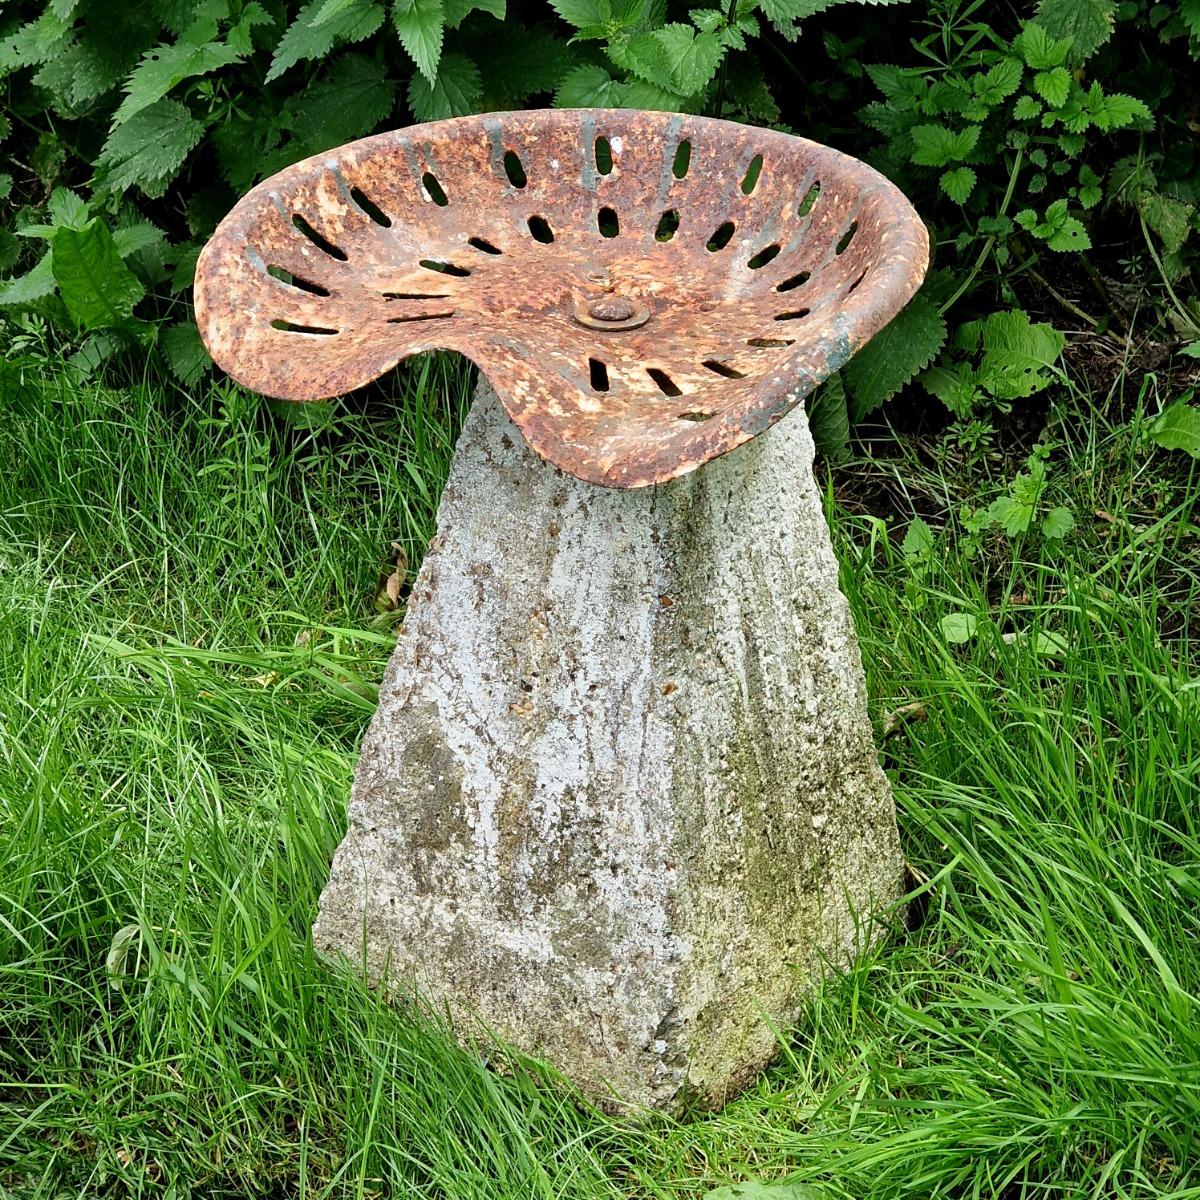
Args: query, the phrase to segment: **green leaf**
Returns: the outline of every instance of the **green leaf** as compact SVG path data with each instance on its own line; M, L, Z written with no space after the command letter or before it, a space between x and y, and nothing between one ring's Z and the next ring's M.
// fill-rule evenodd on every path
M266 407L282 422L297 429L313 432L325 431L332 427L338 415L339 407L338 401L296 402L266 397Z
M1137 209L1146 223L1161 239L1164 250L1169 254L1178 252L1189 235L1195 208L1187 202L1149 190L1142 190L1136 196Z
M611 9L603 0L550 0L551 6L558 15L568 24L577 29L583 29L603 25L608 21Z
M898 66L889 64L874 64L865 67L868 76L881 93L889 100L900 101L908 108L907 101L911 100L921 87L920 81L914 79L912 72Z
M1031 395L1049 385L1053 378L1048 372L1057 362L1065 345L1065 336L1048 324L1034 324L1023 310L993 313L981 325L983 354L977 377L981 386L997 399L1010 400Z
M1092 120L1096 127L1105 132L1126 127L1140 120L1149 120L1151 116L1150 110L1143 102L1131 96L1121 93L1103 94L1097 85L1093 85L1088 97L1088 105Z
M196 263L202 248L198 243L185 243L175 249L178 256L171 278L171 289L173 293L179 293L187 290L193 287Z
M935 78L929 83L924 103L921 107L929 113L938 115L963 114L976 103L964 81L955 76ZM982 120L984 116L978 116L970 119Z
M1050 249L1058 252L1079 251L1091 248L1092 243L1085 227L1081 221L1074 217L1066 216L1046 238L1046 244Z
M296 138L280 153L290 161L326 150L369 134L387 117L395 103L396 84L387 76L386 66L363 53L345 52L332 62L328 72L288 102L288 120L297 131Z
M891 138L906 132L909 126L908 113L906 109L901 109L899 105L888 102L870 102L860 110L858 114L864 124Z
M1042 71L1052 69L1064 64L1071 49L1072 41L1069 37L1053 38L1042 25L1029 21L1014 45L1031 69Z
M1012 219L1004 215L992 217L980 217L978 224L979 232L1003 240L1008 238L1012 232L1014 224Z
M124 85L126 96L113 117L114 128L128 122L133 116L159 101L174 87L185 79L204 75L239 60L241 56L237 51L221 43L209 42L199 46L181 42L174 45L156 47L145 54Z
M322 0L313 0L302 8L277 45L264 82L271 82L299 61L322 59L337 45L356 43L376 33L384 21L385 13L381 5L370 0L360 0L318 26L312 24Z
M1180 7L1180 18L1186 27L1192 39L1200 40L1200 0L1181 0ZM1192 57L1198 57L1193 50Z
M573 108L608 107L620 107L625 85L614 80L606 69L598 65L585 65L576 68L566 75L555 94L554 102L557 107Z
M53 225L77 229L82 229L89 219L87 203L75 192L68 188L58 187L53 190L47 204L47 209L52 221Z
M935 544L933 533L927 522L918 517L910 521L901 545L901 553L906 562L927 562L933 555Z
M1071 77L1065 67L1060 66L1048 71L1039 71L1033 78L1033 88L1051 108L1060 108L1066 101L1070 91Z
M574 51L558 33L547 27L527 29L511 18L488 32L485 43L474 56L483 78L486 106L495 109L521 107L532 94L555 91L577 63Z
M621 69L663 89L674 91L674 80L672 59L663 43L649 31L634 36L611 41L607 48L608 57Z
M912 160L915 164L930 166L944 166L967 157L975 147L980 134L980 126L970 125L956 132L942 125L925 124L916 126L911 131L914 149Z
M1079 85L1072 85L1067 102L1058 110L1050 110L1043 113L1040 124L1046 129L1059 122L1070 133L1076 135L1084 133L1092 125L1092 117L1090 109L1086 103L1086 98Z
M644 80L636 79L627 82L621 95L621 104L624 108L671 112L675 111L694 112L699 110L703 102L702 97L685 98L675 91L668 91Z
M52 294L56 288L52 262L52 251L48 250L33 268L23 275L0 281L0 306L5 306L29 304Z
M1057 251L1076 251L1090 248L1091 243L1085 227L1078 219L1069 215L1067 199L1060 199L1048 205L1044 220L1039 222L1033 209L1024 209L1015 216L1019 225L1047 244L1050 249Z
M184 161L203 136L204 127L183 104L173 100L161 100L151 106L141 110L123 124L112 130L101 151L96 165L106 188L118 194L135 185L151 199L163 195L169 182L178 172Z
M191 321L183 321L168 326L161 331L160 342L170 370L181 383L192 386L212 367L212 362L206 350L196 327Z
M96 217L81 230L65 228L57 230L52 241L52 270L64 305L82 329L136 326L132 312L134 305L145 295L142 284L122 260L112 236L102 218Z
M702 91L714 77L727 48L716 34L699 32L691 26L674 22L653 31L611 41L607 53L617 66L637 76L661 91L683 98L693 97Z
M851 398L851 417L855 422L879 406L932 361L943 345L946 337L945 323L931 299L919 292L900 313L847 363L844 372Z
M91 333L82 343L77 351L69 356L67 362L70 372L74 379L81 382L90 379L102 364L123 349L127 348L128 340L121 333L111 330L99 330Z
M609 0L609 3L619 6L619 20L623 25L627 18L635 27L654 29L667 23L667 0ZM757 18L748 10L753 4L753 0L738 0L738 13L734 23L745 31L749 23L758 28Z
M394 0L392 15L394 24L402 44L421 72L431 84L435 81L442 48L445 21L441 0Z
M1195 341L1184 346L1180 349L1179 353L1186 356L1200 359L1200 341Z
M443 0L444 18L446 27L455 30L472 11L482 11L502 21L506 18L506 0Z
M1062 659L1070 647L1069 643L1063 635L1053 631L1038 631L1033 640L1033 653L1040 657Z
M19 241L10 230L0 229L0 272L8 272L18 261L21 254L21 247ZM0 278L0 288L3 288L3 280Z
M423 75L415 72L409 83L408 96L410 107L419 122L468 115L479 110L483 93L479 69L472 60L461 54L451 53L443 56L435 82L431 85Z
M1034 655L1041 658L1062 659L1071 648L1068 640L1061 634L1054 631L1042 630L1036 632L1029 630L1018 630L1004 633L1001 638L1007 645L1019 647L1030 646Z
M1069 157L1076 157L1083 149L1086 144L1086 138L1081 134L1061 133L1057 139L1060 150Z
M142 251L157 247L162 247L165 241L165 233L150 221L140 221L113 230L113 241L122 260Z
M776 28L787 37L794 38L798 33L794 23L824 12L845 0L761 0L760 6L762 11ZM901 0L858 0L859 3L882 5L901 2Z
M782 122L782 115L765 78L757 72L745 72L736 68L726 79L726 96L733 110L739 114L739 119L758 125L772 125Z
M972 614L960 612L944 615L939 622L939 628L944 641L951 645L959 645L969 643L976 634L978 624L977 618Z
M714 77L727 49L715 34L698 32L691 26L680 24L669 24L655 31L652 35L662 47L671 65L670 89L685 97L694 95L706 87Z
M1150 437L1160 447L1170 450L1182 450L1196 458L1200 458L1200 409L1181 401L1164 410L1150 426Z
M1057 250L1085 249L1090 247L1090 241L1081 222L1069 215L1067 199L1063 198L1051 203L1047 208L1044 222L1035 228L1035 234L1045 239L1050 248Z
M177 33L180 42L197 46L216 39L220 22L229 16L230 7L229 0L191 0L182 4L172 13L163 14L163 23L169 32Z
M71 22L55 13L51 7L47 7L36 20L24 24L14 33L0 41L0 77L20 68L41 64L57 53L61 44L70 34Z
M52 93L54 107L65 115L76 116L76 111L115 87L126 76L138 57L135 49L131 56L127 47L112 47L90 33L85 40L62 46L33 76L34 83Z
M16 228L15 232L18 237L43 239L48 241L52 238L57 226L53 224L32 224L28 225L21 225Z
M1070 509L1064 506L1056 506L1048 511L1042 521L1042 533L1045 538L1053 540L1062 540L1075 528L1075 521Z
M1015 538L1028 532L1036 509L1036 497L1029 499L1021 481L1029 477L1018 476L1014 483L1014 494L1000 497L989 505L987 512L989 523L1001 526L1008 538Z
M806 404L809 425L817 451L827 459L835 462L847 456L850 430L848 405L843 382L840 373L836 373L821 385Z
M1089 57L1111 37L1116 6L1115 0L1041 0L1038 10L1038 21L1053 38L1069 40L1068 60L1078 65Z
M1100 176L1086 164L1081 164L1079 172L1079 181L1078 198L1082 207L1086 209L1092 208L1099 204L1103 196L1101 185L1102 181Z
M1016 102L1013 109L1014 117L1019 120L1027 120L1035 117L1043 110L1041 105L1033 96L1023 95Z
M265 88L260 96L244 99L236 110L231 110L223 121L212 127L210 138L216 153L221 175L238 194L245 192L259 179L267 156L278 146L289 118L281 109L277 101Z
M254 52L253 29L259 26L273 26L277 20L255 0L251 0L242 6L241 15L238 21L228 29L225 40L228 45L244 58Z
M989 106L993 106L1001 102L1014 93L1020 85L1023 74L1023 68L1019 59L1006 57L984 74L975 76L973 86L976 95L981 102Z
M313 28L318 27L326 23L330 20L343 14L348 10L358 7L360 0L319 0L318 10L311 19L310 23Z
M960 418L966 418L971 415L981 396L974 372L968 364L962 363L953 367L933 366L920 375L919 380L923 387L940 401L951 413Z
M724 26L726 18L725 13L718 9L709 8L703 9L698 8L692 10L688 15L694 25L703 32L717 32Z
M977 176L974 170L965 166L949 170L943 173L939 182L941 188L951 200L960 205L964 204L974 188Z

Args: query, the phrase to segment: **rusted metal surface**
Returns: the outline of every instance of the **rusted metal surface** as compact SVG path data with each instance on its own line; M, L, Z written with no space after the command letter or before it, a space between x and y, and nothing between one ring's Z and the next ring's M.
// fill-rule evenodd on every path
M561 469L600 485L631 488L672 479L753 437L778 420L892 318L918 288L928 262L926 229L900 191L867 165L827 147L777 132L699 117L621 110L548 110L493 114L426 124L361 140L296 164L255 188L228 214L199 258L195 289L199 328L214 359L239 382L266 395L299 401L329 398L367 384L410 355L437 347L459 351L480 365L532 447Z

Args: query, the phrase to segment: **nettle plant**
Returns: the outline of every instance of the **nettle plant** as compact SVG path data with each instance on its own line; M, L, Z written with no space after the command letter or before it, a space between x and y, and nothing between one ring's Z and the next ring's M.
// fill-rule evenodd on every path
M1093 248L1089 225L1104 206L1124 205L1139 212L1150 236L1161 240L1181 269L1183 245L1195 223L1195 208L1181 199L1156 192L1153 171L1143 155L1126 160L1123 173L1107 169L1122 147L1137 146L1155 126L1147 103L1089 76L1089 65L1112 37L1118 19L1134 20L1141 7L1102 0L1043 0L1033 16L1006 39L987 19L983 1L930 5L929 32L914 46L924 61L914 65L875 64L860 68L852 58L844 69L852 75L863 70L881 97L863 107L860 119L883 138L866 156L908 191L933 226L936 266L921 293L885 332L865 348L842 373L848 421L857 421L915 378L962 423L1046 387L1065 340L1047 324L1029 319L1010 280L1025 275L1040 293L1051 288L1043 273L1058 275L1057 257L1069 254L1082 272L1096 271L1085 254ZM1007 307L984 323L972 321L952 337L946 321L966 297L977 311L983 301ZM1200 39L1200 0L1174 15L1176 33ZM1128 182L1135 163L1145 164L1135 190ZM839 45L833 57L847 57Z

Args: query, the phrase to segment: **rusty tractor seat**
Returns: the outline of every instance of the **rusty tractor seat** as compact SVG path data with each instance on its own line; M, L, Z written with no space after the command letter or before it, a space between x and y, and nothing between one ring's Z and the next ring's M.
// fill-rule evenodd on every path
M857 159L801 138L715 119L628 110L539 110L445 120L363 139L297 163L257 186L226 216L199 258L195 288L198 323L211 355L234 379L257 392L298 402L333 397L375 380L409 355L437 348L456 350L478 363L527 440L543 458L582 479L610 487L636 487L669 480L750 439L782 417L889 321L917 290L927 264L927 231L898 188Z

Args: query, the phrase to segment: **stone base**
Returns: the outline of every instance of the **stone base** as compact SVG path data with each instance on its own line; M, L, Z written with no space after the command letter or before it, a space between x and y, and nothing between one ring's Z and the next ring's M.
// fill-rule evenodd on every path
M545 1058L606 1106L670 1107L685 1094L717 1106L772 1058L778 1046L766 1019L786 1027L822 971L847 961L873 937L870 913L898 897L902 873L893 802L872 742L859 654L812 471L813 446L802 410L741 448L666 486L628 491L604 490L559 473L530 450L484 382L458 445L438 520L363 748L350 804L350 828L335 858L313 933L318 949L340 953L386 984L413 980L427 997L447 1005L462 1037L484 1025L525 1052Z

